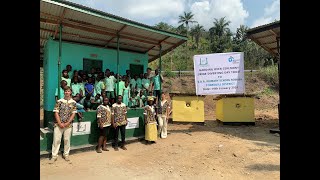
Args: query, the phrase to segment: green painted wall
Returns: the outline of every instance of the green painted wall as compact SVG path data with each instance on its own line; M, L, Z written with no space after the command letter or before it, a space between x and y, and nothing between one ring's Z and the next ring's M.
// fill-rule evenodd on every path
M84 135L71 136L71 146L77 146L89 144L96 144L98 140L99 132L99 130L97 124L96 113L95 111L91 111L89 112L85 112L83 113L84 117L83 121L90 121L91 123L91 127L90 134ZM129 109L128 112L127 117L130 118L135 117L139 117L139 128L133 129L126 129L126 138L144 136L145 132L144 120L143 109L137 108L135 109ZM44 140L40 140L40 151L47 150L51 150L52 147L53 135L52 133L48 133L44 136ZM114 138L114 132L115 134L114 128L110 128L110 131L108 136L107 137L108 141ZM53 112L45 111L49 116L48 121L52 122L54 117ZM74 122L78 122L77 117L76 117L74 121ZM119 139L121 139L121 136L119 131ZM49 126L50 129L53 129L50 125ZM63 147L63 143L61 143L62 148Z
M71 65L73 70L79 70L83 69L83 58L86 58L96 60L103 60L103 71L108 68L116 73L117 73L117 51L113 49L109 49L99 48L91 46L87 46L63 42L62 45L61 72L69 63ZM44 54L44 110L51 111L53 110L55 102L54 93L55 95L55 89L58 85L58 68L57 64L59 53L59 42L51 39L47 41ZM144 71L145 73L147 68L148 62L148 55L146 54L132 53L128 52L120 51L119 60L120 58L120 64L119 68L120 74L125 74L125 71L130 68L130 64L137 64L144 65ZM91 57L91 54L96 54L98 57ZM136 62L135 60L140 60L140 62Z

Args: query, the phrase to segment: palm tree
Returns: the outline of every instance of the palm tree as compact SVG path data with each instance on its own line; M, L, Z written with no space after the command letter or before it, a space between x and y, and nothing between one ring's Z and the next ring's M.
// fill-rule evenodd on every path
M231 30L228 27L231 22L230 21L226 21L224 16L223 18L222 18L219 19L219 20L215 18L213 19L216 20L212 23L214 23L214 27L210 28L213 30L213 34L221 37L223 35L229 31Z
M215 18L214 25L214 26L209 29L210 36L211 50L218 53L226 51L231 44L231 38L232 34L229 28L228 27L231 22L225 20L225 17L221 18L219 20Z
M235 35L233 38L233 51L243 51L245 48L247 44L247 41L246 32L248 29L248 27L243 25L240 25L239 29L238 27Z
M202 32L204 32L204 29L202 25L201 27L198 23L194 28L194 32L195 40L197 47L198 50L199 40L202 35Z
M198 21L194 21L193 18L194 14L193 16L192 12L184 12L184 13L183 17L181 14L179 17L179 22L177 23L182 23L186 25L187 30L186 35L188 35L189 25L189 23L195 23Z

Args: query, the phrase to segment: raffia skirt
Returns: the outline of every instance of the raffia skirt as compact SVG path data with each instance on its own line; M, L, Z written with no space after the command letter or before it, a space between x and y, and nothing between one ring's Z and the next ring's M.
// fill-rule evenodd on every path
M149 123L145 125L145 140L150 141L156 141L157 139L157 127L156 123Z

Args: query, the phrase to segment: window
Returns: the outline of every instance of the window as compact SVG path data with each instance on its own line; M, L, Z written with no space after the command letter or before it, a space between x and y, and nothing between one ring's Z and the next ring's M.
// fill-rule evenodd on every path
M83 61L83 71L89 73L90 73L92 67L93 68L100 68L103 72L102 68L102 64L103 64L102 60L98 60L88 59L84 58Z

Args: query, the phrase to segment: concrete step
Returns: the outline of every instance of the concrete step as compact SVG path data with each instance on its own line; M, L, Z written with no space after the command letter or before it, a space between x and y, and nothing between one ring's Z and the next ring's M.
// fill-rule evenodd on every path
M48 133L53 133L53 130L47 127L45 128L40 128L40 134L43 136Z
M77 146L71 146L70 149L70 154L82 152L89 151L94 151L96 146L97 146L97 143L93 143L95 144L89 144ZM144 138L144 136L140 136L138 137L134 137L126 138L126 144L130 144L131 143L136 142ZM40 158L49 158L51 155L51 148L50 150L46 150L40 151ZM111 147L113 140L111 140L107 142L108 148L112 148ZM59 153L60 154L62 154L63 150L63 148L60 148ZM121 139L119 139L119 142L121 142Z
M53 131L51 129L47 128L40 128L40 151L48 149L48 147L50 147L52 142L53 136Z
M51 120L49 123L48 121L48 128L52 130L54 129L54 124Z

